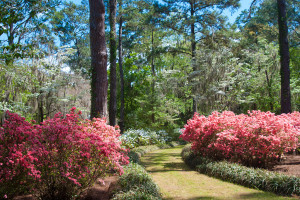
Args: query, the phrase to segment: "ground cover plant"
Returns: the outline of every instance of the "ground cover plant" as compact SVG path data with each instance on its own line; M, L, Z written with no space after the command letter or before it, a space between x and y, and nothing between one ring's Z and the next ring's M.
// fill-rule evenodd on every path
M223 113L214 112L207 117L196 114L194 116L185 126L181 138L192 143L192 148L195 153L214 160L227 160L233 162L240 163L247 166L269 168L278 162L283 154L290 151L294 151L299 145L300 128L299 124L300 118L300 112L295 112L287 114L276 115L270 112L253 111L249 111L248 115L244 114L236 115L232 112L228 111L221 112Z
M186 145L183 149L181 153L182 158L186 164L200 172L223 180L242 185L252 188L260 189L266 191L272 192L281 195L300 195L300 177L290 176L270 171L263 169L246 167L236 163L232 163L227 161L214 161L210 159L194 154L192 150L190 145Z
M23 118L15 114L7 112L8 118L0 129L0 164L1 168L0 175L0 197L11 199L15 196L27 192L31 193L39 198L46 199L75 199L84 190L95 182L97 178L103 177L108 173L123 173L122 164L128 164L128 158L125 153L127 151L121 147L121 143L118 138L120 134L118 130L111 126L107 125L105 119L81 120L79 116L81 112L75 112L76 108L72 108L70 113L64 117L60 113L38 125L34 125L28 122Z

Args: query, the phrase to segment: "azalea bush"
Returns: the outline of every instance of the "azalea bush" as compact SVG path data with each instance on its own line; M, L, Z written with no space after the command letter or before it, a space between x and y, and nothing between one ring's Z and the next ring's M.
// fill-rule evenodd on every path
M81 120L79 116L80 112L76 113L73 107L71 112L64 117L59 113L55 115L52 119L48 119L39 125L32 125L16 114L8 113L9 117L0 131L0 164L3 169L0 173L0 188L6 188L0 190L1 195L5 195L11 197L15 194L23 193L20 191L13 191L21 185L26 185L23 191L29 191L40 198L45 199L74 199L78 197L82 191L93 184L97 178L103 177L108 173L123 173L122 164L128 164L128 158L125 149L121 148L121 143L118 138L120 134L118 130L111 126L107 125L105 119Z
M38 181L41 177L41 173L37 169L35 163L39 162L38 161L38 155L41 150L42 143L40 144L38 131L34 127L31 123L27 122L24 118L12 113L7 113L9 114L9 118L0 129L0 195L0 199L4 198L8 198L12 199L13 195L17 195L26 191L30 191L33 185L33 182Z
M268 168L275 164L279 160L283 153L296 149L299 144L300 127L299 124L299 112L295 112L290 114L275 115L274 113L257 111L248 112L248 115L243 114L237 115L229 111L220 112L213 112L209 117L202 116L195 114L193 118L185 125L181 138L192 143L192 150L202 156L211 158L215 160L221 160L225 159L233 162L237 162L247 166L260 167Z
M128 148L133 148L141 146L151 145L160 144L164 144L167 142L171 139L168 135L168 133L162 130L158 131L157 132L148 130L140 129L136 130L132 129L129 129L120 137L120 141L121 140L123 145Z

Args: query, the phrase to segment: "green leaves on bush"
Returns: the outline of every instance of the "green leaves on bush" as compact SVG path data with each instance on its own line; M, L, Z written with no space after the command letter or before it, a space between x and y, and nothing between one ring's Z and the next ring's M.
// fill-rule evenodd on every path
M130 163L129 165L124 168L124 174L120 177L120 181L119 182L122 189L123 190L119 192L114 196L113 200L147 200L157 200L161 199L161 194L160 194L158 186L155 184L150 176L143 167L135 163Z
M289 176L265 170L257 168L251 168L232 163L225 161L221 161L217 162L203 157L197 156L192 153L190 145L187 145L182 151L181 155L186 164L200 172L223 180L235 183L249 187L271 192L282 195L300 195L300 178L292 176Z

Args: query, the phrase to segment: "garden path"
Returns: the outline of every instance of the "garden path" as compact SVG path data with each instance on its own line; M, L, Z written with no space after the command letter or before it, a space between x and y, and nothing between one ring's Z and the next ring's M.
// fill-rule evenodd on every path
M164 200L202 200L204 199L219 200L252 199L250 200L261 199L269 200L278 199L292 199L294 198L280 197L274 194L253 189L226 182L204 175L192 170L182 161L180 154L183 146L178 146L173 148L158 150L147 154L142 157L142 163L146 168L146 170L150 173L154 180L159 186L163 195Z

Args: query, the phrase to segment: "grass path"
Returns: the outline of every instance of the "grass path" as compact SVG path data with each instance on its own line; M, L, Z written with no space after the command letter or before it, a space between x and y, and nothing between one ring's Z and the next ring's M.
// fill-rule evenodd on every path
M220 200L250 199L252 200L257 199L273 200L288 199L292 199L294 198L280 197L274 194L253 189L222 181L199 173L191 170L188 166L185 165L181 158L180 154L183 146L178 146L174 148L158 150L151 153L149 153L142 157L142 163L150 173L154 180L159 186L165 200L207 200L205 199Z

